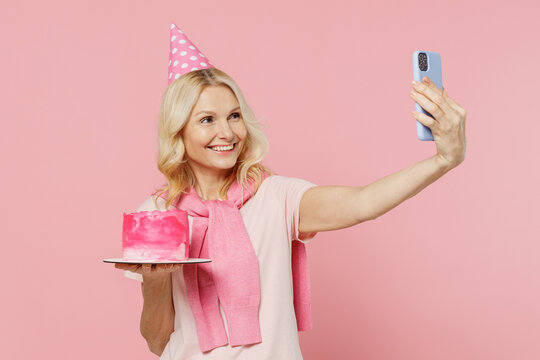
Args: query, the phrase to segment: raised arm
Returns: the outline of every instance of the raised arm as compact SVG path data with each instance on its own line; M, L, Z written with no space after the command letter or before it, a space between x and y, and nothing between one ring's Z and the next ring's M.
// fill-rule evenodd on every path
M429 158L416 163L400 171L382 178L366 186L357 187L337 186L319 186L311 188L304 193L300 205L299 232L316 232L334 230L349 227L365 221L374 219L389 211L407 199L415 195L427 186L464 161L466 149L465 129L466 125L466 111L447 95L445 90L440 89L430 81L428 77L424 77L422 83L412 82L413 89L410 94L411 98L418 103L434 117L430 117L422 113L413 112L412 116L431 130L437 149L437 154Z
M337 186L318 186L308 189L304 194L300 203L299 232L317 232L335 230L350 227L365 221L375 219L416 194L450 170L452 168L439 161L436 155L414 164L400 171L384 177L368 185L359 187Z

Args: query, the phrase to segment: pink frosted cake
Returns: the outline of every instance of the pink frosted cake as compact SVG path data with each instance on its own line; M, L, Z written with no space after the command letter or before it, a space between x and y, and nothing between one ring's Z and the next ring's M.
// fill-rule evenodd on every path
M178 209L174 209L166 211L161 211L157 210L136 212L128 214L124 213L123 222L122 251L124 260L131 261L139 261L185 260L188 259L189 249L189 229L188 216L186 211Z

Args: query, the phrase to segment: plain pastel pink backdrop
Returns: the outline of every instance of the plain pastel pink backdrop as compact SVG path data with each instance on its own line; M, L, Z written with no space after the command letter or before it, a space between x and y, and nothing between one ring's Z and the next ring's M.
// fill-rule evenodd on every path
M437 153L434 143L417 140L409 90L412 77L411 55L416 49L436 51L442 55L443 83L449 95L467 110L467 157L463 164L380 218L343 230L319 233L308 247L311 274L314 330L299 333L304 359L422 360L449 359L531 360L540 358L540 235L538 203L540 196L538 90L540 56L538 2L521 0L509 2L479 1L269 1L57 1L3 2L0 11L1 76L0 118L2 262L0 356L5 359L154 359L138 331L142 300L140 286L101 259L120 256L122 212L134 210L165 179L156 167L157 142L156 125L161 98L167 82L170 22L175 22L215 65L230 74L239 84L269 138L270 152L264 163L282 175L302 178L320 185L363 186Z

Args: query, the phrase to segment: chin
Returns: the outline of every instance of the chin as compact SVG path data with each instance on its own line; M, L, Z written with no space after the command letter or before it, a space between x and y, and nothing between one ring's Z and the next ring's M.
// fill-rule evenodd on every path
M211 164L215 166L212 167L218 168L222 170L228 170L234 168L234 167L236 164L236 162L235 162L230 165L226 164Z
M223 169L229 169L235 166L238 160L235 156L234 160L233 158L229 159L222 159L221 161L217 161L214 159L210 160L205 164L209 167L213 167Z

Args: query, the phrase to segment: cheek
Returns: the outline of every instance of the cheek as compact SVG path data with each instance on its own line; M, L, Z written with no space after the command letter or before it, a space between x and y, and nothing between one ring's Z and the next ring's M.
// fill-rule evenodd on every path
M201 146L205 147L208 144L212 137L212 135L203 130L196 130L186 134L185 141L185 145L191 149L196 149L201 147Z
M246 140L248 135L247 130L244 126L244 130L243 131L238 133L238 135L240 138L241 142L239 150L239 154L242 153L244 153L246 148Z
M239 124L236 132L237 136L239 136L242 140L246 140L245 139L247 135L247 129L244 124L243 122L240 124Z

